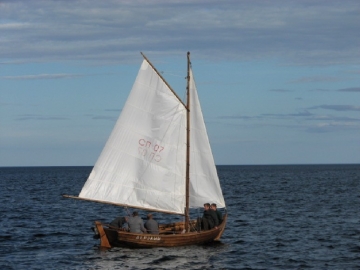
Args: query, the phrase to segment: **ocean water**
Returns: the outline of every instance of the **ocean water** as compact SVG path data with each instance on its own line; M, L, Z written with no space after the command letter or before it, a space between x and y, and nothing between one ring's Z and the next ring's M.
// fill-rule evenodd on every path
M218 172L221 182L229 216L227 226L220 243L203 246L194 246L174 248L137 249L119 248L101 250L90 229L95 220L109 221L116 216L127 214L122 208L89 202L63 198L61 194L78 195L91 170L91 167L44 167L0 168L0 195L1 200L0 223L0 269L360 269L360 165L290 165L286 166L218 166ZM156 214L160 221L170 221L171 216ZM144 218L146 212L139 212Z

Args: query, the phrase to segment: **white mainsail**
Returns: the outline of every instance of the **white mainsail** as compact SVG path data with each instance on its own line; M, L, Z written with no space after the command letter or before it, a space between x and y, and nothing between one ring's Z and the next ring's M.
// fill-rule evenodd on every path
M175 95L150 64L144 60L129 96L118 120L106 144L80 194L79 198L124 205L131 207L182 214L185 214L186 196L186 116L186 109L184 105ZM190 197L189 206L193 208L202 207L205 202L216 203L221 209L225 204L211 150L192 72L190 69L190 147L190 178L189 193Z
M186 126L186 111L184 107L150 65L144 60L127 101L115 126L105 146L79 196L83 198L128 205L132 207L146 208L183 214L185 206Z

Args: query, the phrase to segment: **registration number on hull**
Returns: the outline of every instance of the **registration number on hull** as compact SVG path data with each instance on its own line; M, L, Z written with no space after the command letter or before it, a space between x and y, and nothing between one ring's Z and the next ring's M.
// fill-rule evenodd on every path
M139 240L144 240L157 241L161 240L161 237L157 236L137 236L136 239Z

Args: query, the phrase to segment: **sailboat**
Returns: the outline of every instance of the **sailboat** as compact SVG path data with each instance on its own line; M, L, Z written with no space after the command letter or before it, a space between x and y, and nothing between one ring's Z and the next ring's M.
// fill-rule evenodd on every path
M100 239L100 246L108 248L115 246L142 247L169 247L202 244L219 240L224 231L227 219L226 206L216 169L200 105L190 60L190 53L187 52L187 67L186 102L183 102L143 53L143 61L131 91L113 130L105 146L82 189L78 196L62 195L66 197L150 211L183 216L183 221L166 224L159 224L159 234L145 234L134 233L95 221L95 230ZM194 219L190 219L190 209L203 207L204 203L216 203L218 208L223 209L224 214L222 223L210 230L201 230Z

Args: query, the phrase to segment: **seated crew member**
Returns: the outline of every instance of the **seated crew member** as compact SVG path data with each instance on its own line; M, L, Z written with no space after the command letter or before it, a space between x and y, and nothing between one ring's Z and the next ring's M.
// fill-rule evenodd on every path
M153 215L152 214L148 214L147 217L148 220L146 221L144 226L147 230L148 233L153 234L159 234L159 228L158 223L157 221L153 219Z
M129 231L133 233L146 233L146 228L145 230L143 223L144 225L142 218L139 216L137 211L134 211L131 217L128 218L128 221Z

